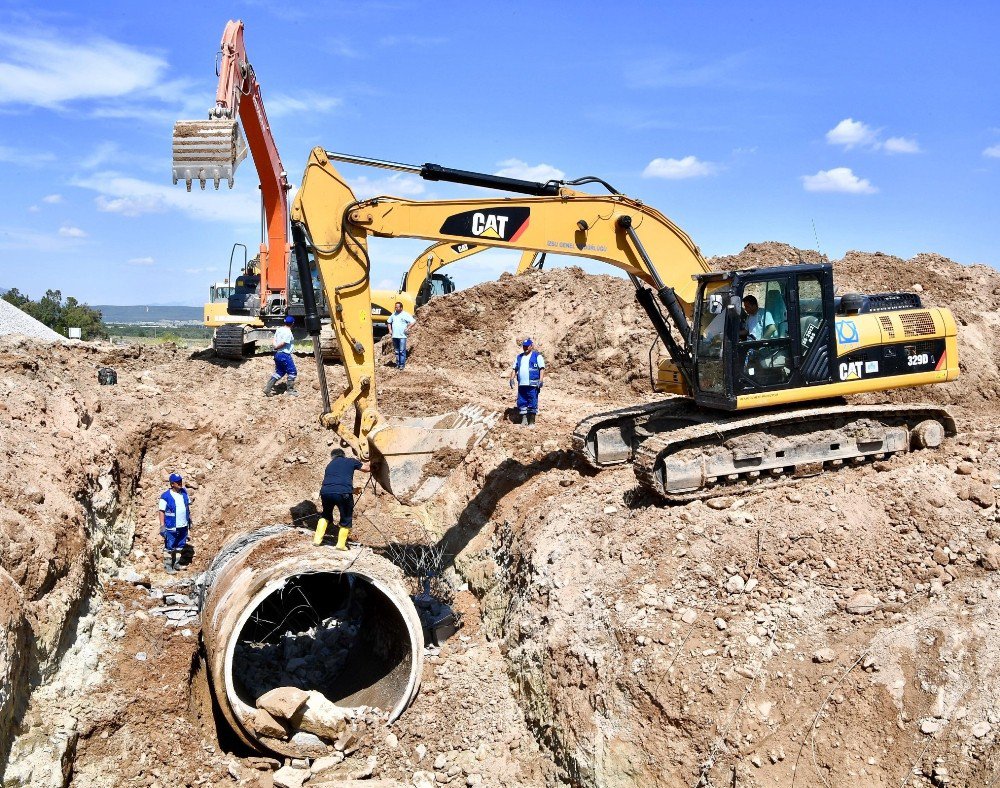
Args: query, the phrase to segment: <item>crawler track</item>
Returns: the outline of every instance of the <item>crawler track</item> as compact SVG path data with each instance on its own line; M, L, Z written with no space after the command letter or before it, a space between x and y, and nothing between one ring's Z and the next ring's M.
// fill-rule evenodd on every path
M592 466L601 467L631 461L640 484L666 501L679 502L768 488L791 483L808 476L918 448L938 446L943 437L956 434L955 422L947 410L931 405L829 405L749 416L700 410L684 399L599 414L580 423L574 433L575 448Z
M244 326L240 324L227 324L216 329L213 338L213 348L219 357L237 360L253 355L255 350L255 342L246 342Z

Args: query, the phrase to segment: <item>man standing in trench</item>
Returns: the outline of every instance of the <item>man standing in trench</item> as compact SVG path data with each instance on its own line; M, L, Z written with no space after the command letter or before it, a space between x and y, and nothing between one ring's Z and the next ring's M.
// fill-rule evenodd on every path
M187 542L190 527L192 523L189 497L180 474L172 473L169 477L170 488L160 496L158 503L158 516L161 534L164 539L164 570L171 574L186 568L179 563L180 554Z
M545 366L544 356L534 349L532 338L528 337L522 343L522 353L516 357L510 374L509 381L511 388L515 388L516 381L517 398L516 403L520 416L520 423L529 427L534 427L538 408L538 397L544 382Z
M335 507L339 514L339 527L336 548L340 550L347 550L346 544L353 521L354 500L353 493L354 488L353 477L355 471L370 472L370 463L363 463L354 457L346 457L343 449L337 448L331 451L331 459L326 468L320 493L323 507L322 517L318 521L313 541L316 546L321 544Z

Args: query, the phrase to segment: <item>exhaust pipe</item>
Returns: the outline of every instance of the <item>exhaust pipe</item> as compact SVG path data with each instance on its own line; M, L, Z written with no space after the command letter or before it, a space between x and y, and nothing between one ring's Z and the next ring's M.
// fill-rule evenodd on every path
M335 727L324 737L323 719L348 720L360 706L381 710L390 723L399 717L418 694L424 645L422 625L398 567L363 547L344 552L328 547L313 547L310 532L276 524L229 540L209 567L201 593L202 631L209 679L219 710L237 736L251 748L292 757L315 757L326 754L336 736ZM295 688L287 691L309 699L275 726L259 724L258 698L277 688Z

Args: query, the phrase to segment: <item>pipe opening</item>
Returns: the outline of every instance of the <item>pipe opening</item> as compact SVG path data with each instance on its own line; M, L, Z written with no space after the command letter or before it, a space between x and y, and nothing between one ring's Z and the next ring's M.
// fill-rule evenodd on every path
M357 574L323 571L290 576L281 587L266 594L252 610L235 638L232 662L232 685L239 699L252 709L260 696L275 688L288 687L317 691L337 705L346 707L369 706L390 712L407 693L412 667L412 644L405 620L388 596L365 577Z

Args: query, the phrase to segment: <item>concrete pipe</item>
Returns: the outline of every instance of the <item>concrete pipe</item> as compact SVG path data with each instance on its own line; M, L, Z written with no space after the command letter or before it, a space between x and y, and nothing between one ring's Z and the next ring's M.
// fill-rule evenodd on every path
M394 721L412 701L419 690L424 643L422 626L398 567L362 547L343 552L327 546L313 547L311 533L277 524L230 540L214 559L205 577L201 597L202 629L209 677L220 711L239 738L251 747L293 756L322 755L327 745L313 736L294 734L289 741L264 735L253 726L257 698L269 690L286 685L322 695L338 709L377 708ZM318 636L333 636L333 641L316 643Z

